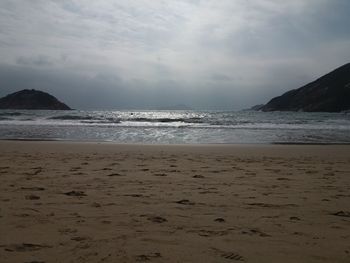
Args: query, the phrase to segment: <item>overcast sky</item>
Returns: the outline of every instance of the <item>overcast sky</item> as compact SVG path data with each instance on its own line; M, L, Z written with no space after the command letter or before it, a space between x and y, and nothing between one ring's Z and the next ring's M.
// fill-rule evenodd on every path
M82 0L78 1L62 0L0 0L0 96L26 88L43 90L53 94L73 108L144 108L180 104L186 104L195 108L222 109L239 109L266 102L271 98L293 88L297 88L350 61L350 0L344 0L124 0Z

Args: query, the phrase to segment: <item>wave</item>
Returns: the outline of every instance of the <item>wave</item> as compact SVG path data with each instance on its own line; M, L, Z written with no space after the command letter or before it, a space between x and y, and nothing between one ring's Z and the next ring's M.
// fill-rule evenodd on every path
M120 123L120 120L116 120L109 119L107 120L82 120L81 123L90 124L116 124Z
M126 121L141 122L148 122L155 123L153 122L166 123L178 122L189 123L203 123L202 119L198 117L193 117L195 118L134 118L126 119Z
M22 113L16 112L0 112L0 116L18 116L22 115Z
M69 115L63 115L59 116L54 116L47 119L56 120L95 120L96 118L95 116L95 118L91 116L85 116Z
M124 122L151 123L180 123L178 122L189 124L193 124L204 123L202 119L198 117L188 118L148 118L144 117L130 118L124 118L108 117L108 118L100 116L89 116L69 115L62 115L58 116L53 116L46 119L52 120L75 121L86 124L119 124Z

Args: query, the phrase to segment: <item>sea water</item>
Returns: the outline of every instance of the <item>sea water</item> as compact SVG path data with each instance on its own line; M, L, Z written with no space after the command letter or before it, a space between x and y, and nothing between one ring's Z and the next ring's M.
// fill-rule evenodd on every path
M56 140L93 141L107 141L119 143L180 144L215 144L266 143L314 143L318 144L327 143L337 144L350 143L350 113L320 113L286 112L231 111L166 111L138 110L74 111L54 111L0 110L0 139Z

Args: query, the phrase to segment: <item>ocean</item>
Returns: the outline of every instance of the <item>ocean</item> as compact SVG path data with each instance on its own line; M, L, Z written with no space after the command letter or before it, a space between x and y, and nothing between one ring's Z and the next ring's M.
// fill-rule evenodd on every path
M82 111L78 110L70 111L40 111L18 110L0 110L0 139L39 140L100 141L122 143L167 144L267 144L275 143L288 144L350 144L350 113L320 113L286 112L229 111L168 111L134 110Z

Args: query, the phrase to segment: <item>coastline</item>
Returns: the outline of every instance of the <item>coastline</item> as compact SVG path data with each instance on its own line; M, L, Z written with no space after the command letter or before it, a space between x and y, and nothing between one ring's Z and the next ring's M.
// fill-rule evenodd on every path
M350 223L350 212L348 208L350 201L350 145L279 145L267 144L163 145L141 144L119 144L103 142L43 141L7 141L0 141L0 200L1 204L0 217L0 256L7 262L50 262L54 258L59 262L220 262L240 261L251 262L348 262L350 250L350 237L347 233Z
M250 142L234 143L181 143L183 144L177 143L138 143L140 142L131 143L125 142L125 143L108 140L89 140L59 139L49 138L51 139L37 138L0 138L0 142L12 141L15 142L52 142L75 143L81 144L88 143L86 144L93 143L101 144L120 145L131 145L138 146L136 145L155 146L215 146L245 146L243 145L250 146L278 145L282 145L286 146L291 145L310 146L314 145L315 146L343 146L350 145L350 142L277 142L279 141L274 142L248 143Z

